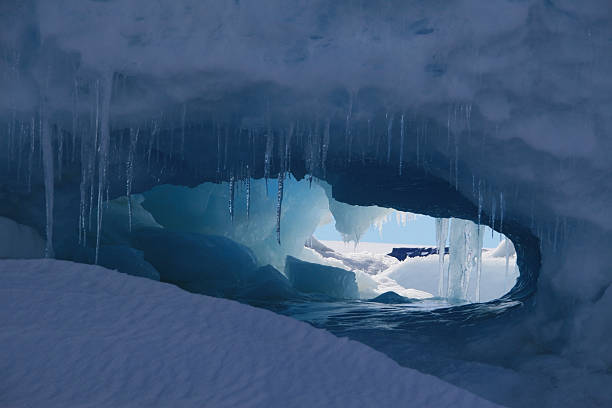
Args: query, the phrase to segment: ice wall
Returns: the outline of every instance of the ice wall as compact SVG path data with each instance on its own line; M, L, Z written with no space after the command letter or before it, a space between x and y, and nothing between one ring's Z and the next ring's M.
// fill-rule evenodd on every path
M249 180L248 184L239 181L232 190L227 182L218 184L206 183L192 189L178 186L159 186L144 194L143 206L164 228L174 231L190 232L219 235L227 237L250 248L255 254L259 265L263 266L269 264L280 270L284 270L285 257L289 255L300 258L304 250L304 244L319 224L329 213L327 197L322 187L318 183L298 182L291 178L285 181L285 192L280 214L280 244L277 238L277 183L267 182L263 179ZM249 207L249 213L247 217L247 202Z

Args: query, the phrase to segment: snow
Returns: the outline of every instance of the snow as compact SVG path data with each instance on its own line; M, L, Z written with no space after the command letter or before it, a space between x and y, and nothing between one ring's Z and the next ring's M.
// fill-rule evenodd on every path
M141 406L296 407L317 406L392 407L409 405L423 407L492 407L496 405L436 378L399 365L384 355L356 342L341 338L292 319L231 301L187 293L173 286L117 273L99 267L52 260L0 261L0 325L0 371L4 374L0 386L0 405L60 407L71 406Z

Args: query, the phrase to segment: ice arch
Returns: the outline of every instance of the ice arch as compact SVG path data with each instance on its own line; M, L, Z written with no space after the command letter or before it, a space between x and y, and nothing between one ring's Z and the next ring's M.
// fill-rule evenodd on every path
M610 405L611 330L608 319L612 294L609 269L612 222L610 211L610 72L611 9L607 0L584 2L557 1L425 2L316 2L302 8L284 1L254 2L160 2L160 9L145 8L140 2L52 2L32 1L1 4L2 90L0 112L3 148L0 157L7 170L0 173L0 213L53 239L53 248L59 252L104 223L99 203L131 192L139 193L164 183L194 186L206 181L237 180L246 175L270 178L288 170L301 179L306 173L328 180L338 201L364 205L374 204L443 217L457 216L499 225L503 208L503 228L522 253L521 279L506 299L525 302L499 320L479 319L479 309L462 308L464 326L450 325L447 333L429 333L421 345L415 337L403 336L423 359L396 359L460 383L509 406ZM490 368L486 375L468 380L474 360ZM482 379L502 378L517 386L482 387ZM443 371L449 361L458 362L455 374ZM452 351L443 341L454 338Z

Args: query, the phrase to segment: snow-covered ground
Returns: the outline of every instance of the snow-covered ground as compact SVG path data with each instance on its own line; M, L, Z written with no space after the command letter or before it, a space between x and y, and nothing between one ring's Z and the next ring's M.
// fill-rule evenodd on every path
M124 406L273 407L492 407L496 405L436 378L399 365L382 354L359 343L335 336L292 319L231 301L191 294L170 285L114 272L100 267L53 260L0 261L0 373L0 407Z

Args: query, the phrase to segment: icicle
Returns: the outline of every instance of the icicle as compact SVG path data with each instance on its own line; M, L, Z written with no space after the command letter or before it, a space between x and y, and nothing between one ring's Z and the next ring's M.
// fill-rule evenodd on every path
M443 290L444 282L444 262L446 246L447 238L448 234L449 220L448 218L436 218L436 236L438 253L439 261L439 272L438 295L440 297L442 297L444 292Z
M185 132L186 112L186 104L183 104L182 114L181 119L181 159L184 159L185 137Z
M235 183L235 179L233 175L230 176L229 185L229 200L228 204L230 219L232 223L234 219L234 205Z
M352 144L352 140L351 121L353 105L353 95L351 91L349 102L349 106L346 119L345 142L345 147L347 150L347 162L349 163L351 162Z
M100 132L99 156L98 175L98 189L97 212L96 247L95 256L94 264L98 264L99 252L101 236L103 212L102 203L103 197L106 187L109 157L110 137L110 108L112 81L112 74L103 78L101 97Z
M484 227L478 224L477 235L477 247L476 251L477 257L477 278L475 296L475 301L480 302L481 281L482 269L482 253L484 234Z
M74 163L76 156L76 137L78 126L78 111L79 105L78 84L78 80L75 76L74 80L73 103L72 129L72 150L71 159Z
M393 114L386 113L387 125L387 163L391 162L390 161L391 151L392 133L393 119Z
M284 185L284 175L281 173L279 173L278 176L277 205L276 203L276 225L277 241L280 246L281 243L280 229L281 219L282 205Z
M459 299L466 300L468 297L468 289L472 273L478 268L478 259L481 255L482 251L480 246L479 227L470 221L453 218L451 223L450 234L450 240L449 271L447 297L451 299Z
M25 136L26 131L24 123L20 120L19 142L18 140L18 151L17 156L18 154L17 176L17 181L20 181L21 172L22 164L22 151L24 139L24 134Z
M264 175L266 187L266 197L268 193L268 179L270 175L271 159L272 161L273 143L274 141L272 129L269 127L266 136L266 147L264 159Z
M250 169L248 165L247 164L247 168L246 189L246 214L247 220L249 219L250 215L250 198L251 180Z
M499 233L500 231L500 237L503 233L504 213L504 205L503 192L500 192L500 228Z
M479 178L478 187L478 226L481 226L482 222L481 223L482 217L482 211L483 199L481 189L481 181Z
M31 120L30 129L30 146L28 160L28 167L27 184L28 192L31 192L31 183L33 168L33 157L35 149L35 121L34 116Z
M400 177L402 175L403 161L404 139L405 128L404 123L404 114L401 115L401 119L400 126L401 126L400 133L400 142L399 163L399 173ZM418 157L417 159L417 164L418 162Z
M221 168L221 143L220 126L218 123L216 127L217 141L217 166L216 173L218 178L220 178Z
M40 130L41 136L41 144L43 164L43 169L45 193L46 219L46 237L45 258L51 258L54 256L53 249L53 224L54 202L54 175L53 150L52 139L48 121L45 102L43 101L41 108L41 126Z
M58 177L58 180L61 181L62 177L62 171L64 144L63 130L59 127L57 130L58 147L57 160L57 165L58 169L57 173Z
M495 197L492 198L492 202L491 221L490 219L491 225L491 235L493 239L495 226L496 213L496 209L497 205Z
M459 150L459 144L458 137L459 136L455 135L455 187L457 191L459 188L459 164L458 160Z
M508 275L509 269L509 261L510 253L509 255L510 250L509 243L509 239L507 238L506 237L504 241L505 261L505 277L509 276Z
M133 215L132 200L131 193L134 175L134 160L135 152L139 134L139 128L137 128L135 132L134 129L130 129L130 144L126 166L126 194L128 206L128 226L129 232L132 232L132 221Z

